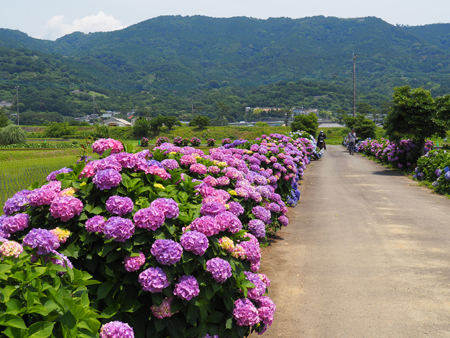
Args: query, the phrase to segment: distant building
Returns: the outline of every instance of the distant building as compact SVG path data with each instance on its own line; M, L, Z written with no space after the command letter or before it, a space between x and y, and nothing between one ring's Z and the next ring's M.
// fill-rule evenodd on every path
M103 124L109 126L114 126L123 127L132 126L132 124L126 120L114 117L111 117L106 120L103 121Z
M13 102L11 101L0 101L0 108L12 107L11 106L13 105Z

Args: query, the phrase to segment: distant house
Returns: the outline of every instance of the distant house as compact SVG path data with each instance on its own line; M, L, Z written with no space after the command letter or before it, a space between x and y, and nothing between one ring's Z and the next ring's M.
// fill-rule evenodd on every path
M112 117L112 114L110 113L104 113L102 116L103 119L107 119Z
M0 101L0 108L9 107L11 107L13 104L13 102L11 101Z
M132 126L132 124L126 120L114 117L111 117L103 121L104 126L105 125L112 126L124 127L128 126Z

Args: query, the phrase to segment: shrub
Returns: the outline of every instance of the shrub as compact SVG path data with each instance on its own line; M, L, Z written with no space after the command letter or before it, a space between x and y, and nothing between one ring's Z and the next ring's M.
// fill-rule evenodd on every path
M143 147L147 147L149 144L149 139L145 137L143 137L142 139L141 137L140 145Z
M150 124L148 120L146 118L140 117L134 123L133 128L132 126L133 131L132 132L134 137L138 137L136 138L143 137L147 137L149 134Z
M197 137L193 137L190 141L190 142L192 145L193 146L199 146L201 144L201 140Z
M215 145L215 141L216 143L215 139L210 138L210 139L207 140L207 146L210 147L214 147Z
M183 146L188 146L189 144L189 139L185 138L183 138L182 143Z
M189 126L196 126L202 129L203 128L210 125L211 122L209 117L199 115L197 116L189 122Z
M159 137L156 142L156 146L159 146L164 143L169 143L170 141L171 140L167 137Z
M179 136L175 137L173 140L173 144L177 146L182 146L183 144L183 139Z
M230 144L232 142L230 138L224 138L226 139L222 139L222 146L227 145L225 144Z
M291 131L294 132L299 130L303 130L316 137L316 134L318 126L318 119L316 114L314 113L310 113L306 115L301 115L295 116L294 120L291 124Z
M0 144L3 145L17 144L22 143L26 143L26 133L19 127L21 126L14 125L10 125L0 129Z
M64 122L60 123L56 122L51 122L49 126L45 128L45 136L51 138L56 138L61 137L64 135L72 135L76 133L76 127L71 127L68 122Z

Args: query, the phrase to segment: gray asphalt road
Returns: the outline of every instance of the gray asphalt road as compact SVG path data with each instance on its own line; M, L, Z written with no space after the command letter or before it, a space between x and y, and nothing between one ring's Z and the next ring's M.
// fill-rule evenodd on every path
M301 204L290 211L290 225L278 233L278 238L263 251L262 271L268 275L272 282L269 295L276 302L277 308L274 323L263 336L268 337L450 337L450 201L444 197L432 194L428 189L417 186L415 182L358 155L350 156L342 146L329 146L323 159L314 163L307 171L301 187Z

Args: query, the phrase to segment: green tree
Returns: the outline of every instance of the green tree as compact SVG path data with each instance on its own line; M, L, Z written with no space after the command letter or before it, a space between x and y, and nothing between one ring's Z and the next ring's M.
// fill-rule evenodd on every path
M296 131L305 131L312 135L316 137L318 126L319 125L317 115L314 113L310 113L307 115L301 115L295 116L294 120L291 124L291 129L293 132Z
M6 115L4 111L2 110L0 117L0 128L2 128L8 126L9 120Z
M183 125L181 123L176 116L164 116L163 119L163 123L166 127L169 132L174 126L179 126Z
M339 107L336 111L335 116L338 122L342 124L343 123L345 123L345 121L348 116L347 112L344 110L340 108Z
M156 117L151 119L149 122L150 131L155 135L159 132L161 128L164 124L164 117L160 115Z
M356 135L361 139L374 138L376 134L376 126L375 122L370 119L365 118L364 114L357 114L357 117L347 116L345 120L345 125L350 129L355 129Z
M149 133L150 124L148 120L146 118L140 117L135 122L133 128L133 136L135 136L137 138L147 137Z
M422 153L423 151L426 138L436 135L444 137L446 130L443 122L439 120L435 103L431 95L430 91L420 88L412 89L408 86L394 88L393 101L393 105L391 110L385 120L384 127L390 140L398 141L403 138L410 138L419 148Z
M6 145L22 143L26 143L26 134L24 130L22 130L20 126L14 125L10 125L0 129L0 144L2 145Z
M75 127L70 127L68 122L59 123L55 122L51 122L48 127L47 126L44 133L46 137L56 138L68 135L73 135L77 132Z
M197 115L195 118L190 121L189 126L196 126L201 129L202 129L205 127L210 125L211 123L210 118L205 116Z
M218 118L221 121L222 125L221 123L222 127L224 125L224 121L227 115L230 108L230 107L222 102L218 102L217 104L216 102L216 114Z

